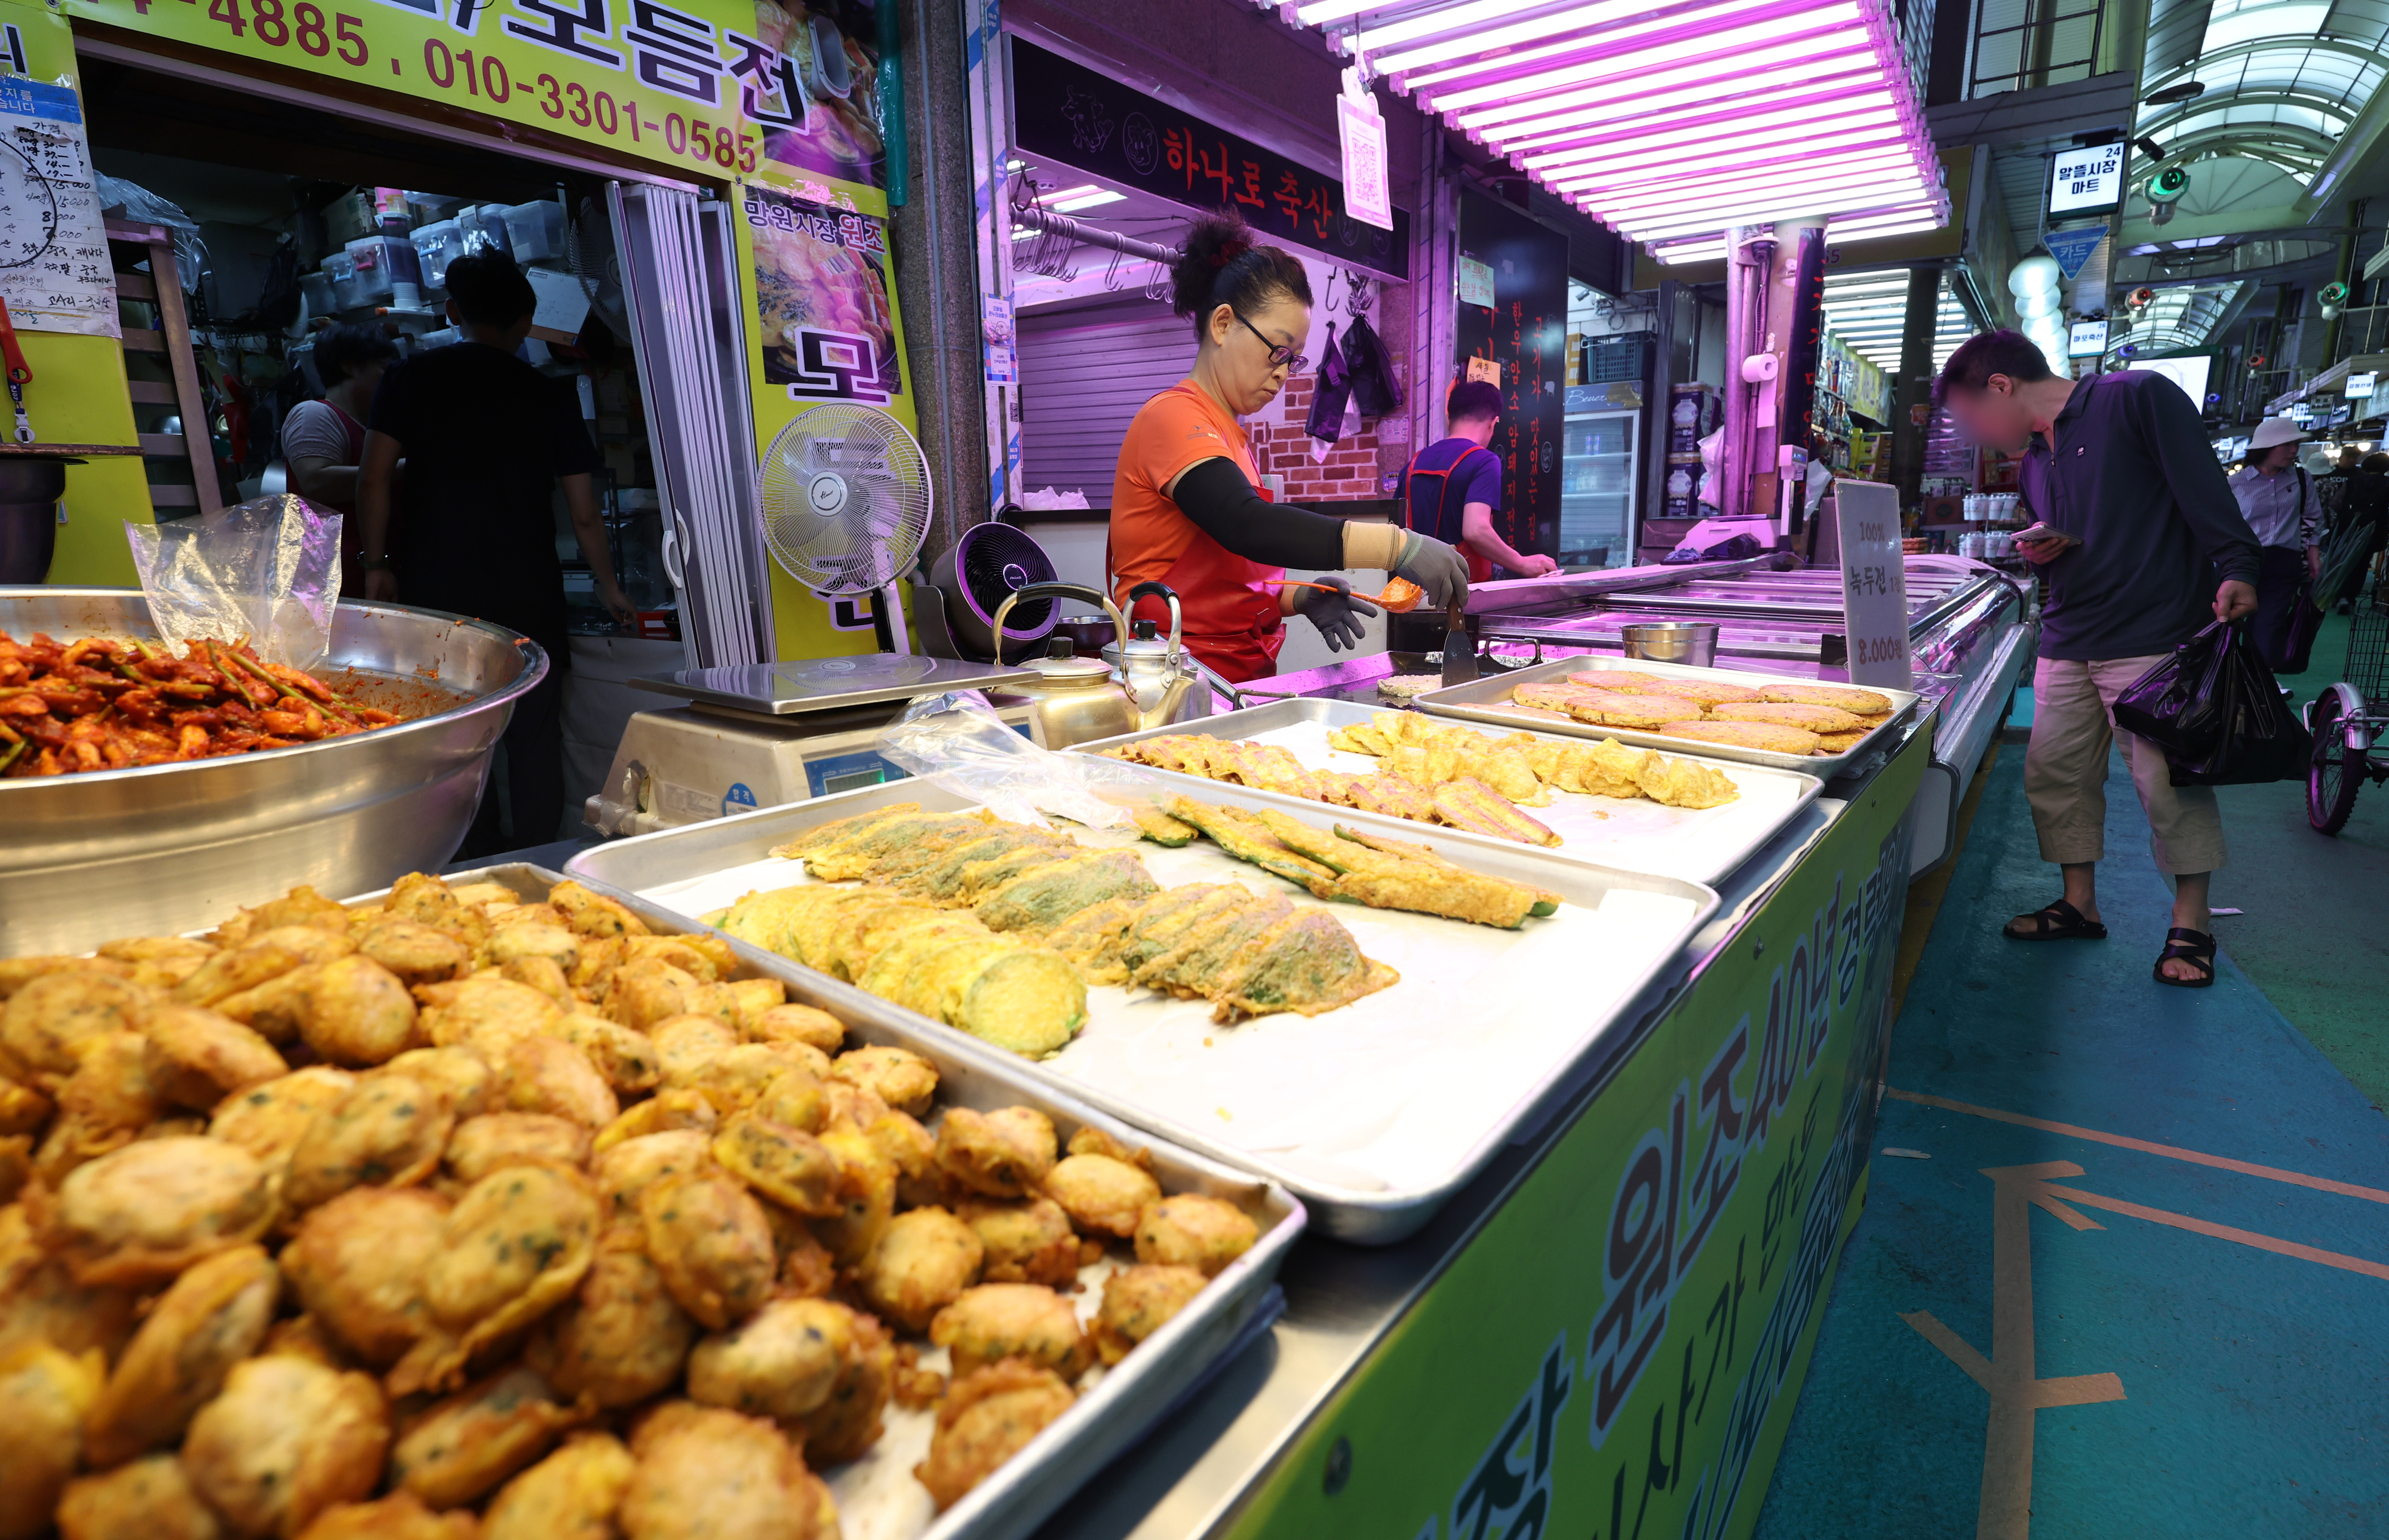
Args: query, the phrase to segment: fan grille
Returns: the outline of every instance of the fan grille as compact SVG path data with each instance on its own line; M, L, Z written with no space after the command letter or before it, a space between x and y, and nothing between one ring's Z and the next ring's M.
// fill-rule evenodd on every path
M816 592L847 595L883 588L912 566L927 530L931 503L926 463L917 444L894 417L875 408L839 403L812 407L782 429L763 454L759 500L766 541L773 555L791 575Z
M1049 557L1032 539L1008 526L993 524L974 527L965 536L958 568L970 604L989 624L1007 595L1028 584L1053 580L1056 575ZM1057 602L1046 597L1022 601L1005 617L1004 636L1011 640L1034 640L1050 630Z

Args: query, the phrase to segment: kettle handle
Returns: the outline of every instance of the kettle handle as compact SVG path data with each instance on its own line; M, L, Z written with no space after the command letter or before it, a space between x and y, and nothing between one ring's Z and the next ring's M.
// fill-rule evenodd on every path
M1128 597L1128 606L1131 610L1142 597L1152 596L1165 600L1169 605L1170 620L1168 639L1170 661L1175 664L1180 657L1182 631L1182 614L1180 597L1168 585L1156 580L1148 580L1132 587ZM1122 642L1126 640L1127 632L1124 628L1121 632Z
M1001 603L992 622L996 650L994 661L1001 665L1004 621L1013 605L1023 599L1048 598L1072 598L1100 605L1114 624L1117 638L1125 642L1129 629L1120 610L1105 593L1086 586L1061 581L1044 581L1025 585L1008 594Z

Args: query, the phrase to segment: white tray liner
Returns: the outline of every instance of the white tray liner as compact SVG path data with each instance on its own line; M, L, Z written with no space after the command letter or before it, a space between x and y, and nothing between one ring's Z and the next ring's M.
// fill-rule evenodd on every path
M1042 1066L1229 1145L1297 1164L1324 1180L1362 1191L1424 1189L1441 1183L1581 1035L1583 1023L1608 1012L1654 952L1672 946L1695 910L1686 897L1616 889L1596 909L1569 904L1517 932L1343 903L1329 906L1370 957L1401 971L1400 984L1315 1018L1283 1012L1224 1026L1211 1022L1209 1004L1109 986L1090 988L1090 1023L1079 1037ZM797 860L769 859L643 891L641 897L698 917L726 907L747 893L810 882ZM1311 905L1311 897L1201 841L1180 849L1137 844L1150 872L1164 886L1230 880ZM1073 831L1090 847L1132 843L1120 835ZM1455 845L1450 853L1464 865L1469 852Z

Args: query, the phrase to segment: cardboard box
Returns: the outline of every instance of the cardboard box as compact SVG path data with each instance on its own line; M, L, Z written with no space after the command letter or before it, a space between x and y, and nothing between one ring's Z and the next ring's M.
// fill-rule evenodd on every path
M586 325L591 308L589 293L581 279L572 274L537 267L523 268L524 275L530 281L538 301L530 336L547 342L573 344Z

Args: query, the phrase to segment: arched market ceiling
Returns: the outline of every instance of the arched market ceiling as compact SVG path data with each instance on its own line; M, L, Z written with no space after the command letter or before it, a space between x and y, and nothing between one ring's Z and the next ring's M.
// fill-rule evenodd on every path
M2357 114L2389 73L2389 0L2153 0L2135 132L2165 146L2168 160L2238 157L2267 163L2309 185ZM2145 99L2194 82L2204 89L2185 102L2152 103Z

